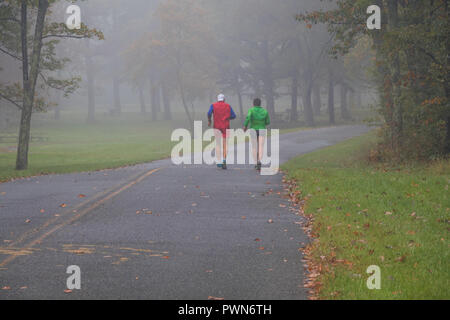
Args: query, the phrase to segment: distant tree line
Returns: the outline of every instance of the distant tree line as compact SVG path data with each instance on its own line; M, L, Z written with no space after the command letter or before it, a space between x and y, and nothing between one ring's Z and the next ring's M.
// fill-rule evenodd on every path
M333 35L324 27L314 29L297 21L295 15L309 8L315 8L317 1L309 0L302 1L290 0L279 1L261 0L229 0L225 1L213 0L206 1L190 0L162 0L150 19L155 22L153 28L125 49L128 78L138 90L141 110L145 112L144 88L149 87L152 119L157 120L160 109L164 111L164 119L170 119L170 103L174 96L178 96L190 124L195 116L195 103L206 98L212 100L220 90L236 97L238 116L244 118L244 98L262 97L275 124L282 114L287 114L277 104L277 99L283 95L291 96L287 122L297 123L302 118L307 126L314 126L316 116L328 112L330 125L336 123L335 100L335 89L340 87L340 116L346 120L350 120L349 96L357 97L356 101L361 102L361 92L371 85L365 70L372 64L370 48L364 38L352 53L352 63L348 63L348 58L332 59L327 55L333 44ZM323 99L323 94L327 94L329 99ZM324 111L323 104L328 105ZM161 96L164 103L161 107Z

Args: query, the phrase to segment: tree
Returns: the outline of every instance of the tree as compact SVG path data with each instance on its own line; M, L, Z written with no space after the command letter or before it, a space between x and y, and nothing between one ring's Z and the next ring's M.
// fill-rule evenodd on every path
M334 10L312 12L298 16L298 19L310 23L325 23L331 33L335 34L335 44L331 53L335 56L347 54L358 42L363 37L370 37L375 55L375 67L374 79L379 87L380 113L385 118L384 134L385 140L384 147L389 148L396 157L400 159L413 157L425 159L450 152L450 104L449 45L450 23L447 0L411 1L389 0L377 0L373 2L382 9L383 23L381 30L367 30L366 25L368 2L363 0L352 1L348 0L336 0Z
M79 30L69 30L64 23L46 22L49 7L56 1L44 0L34 1L22 0L20 1L10 1L0 7L0 25L2 30L0 38L0 51L20 61L22 65L22 83L0 85L0 97L12 103L21 110L21 115L16 166L17 171L27 169L28 165L28 154L30 135L31 116L34 108L45 108L45 99L36 95L38 89L49 87L63 91L67 94L72 93L77 87L80 78L60 80L46 74L63 68L67 59L56 59L55 48L62 38L86 38L95 37L102 39L102 33L94 29L90 30L84 23ZM35 28L32 38L29 34L30 25ZM31 50L28 49L31 44Z

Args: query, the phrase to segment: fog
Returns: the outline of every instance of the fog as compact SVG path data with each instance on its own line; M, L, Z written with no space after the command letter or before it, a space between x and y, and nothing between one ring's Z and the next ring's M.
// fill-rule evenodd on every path
M95 122L98 117L119 117L125 113L147 113L149 121L180 119L188 123L194 120L204 120L207 108L222 91L242 120L254 97L260 97L274 120L283 126L300 122L305 125L315 125L315 116L326 113L329 107L328 96L332 77L337 109L341 107L340 101L349 99L351 104L367 105L371 98L367 73L371 51L363 52L355 64L344 60L331 58L328 53L332 45L332 37L322 25L309 26L295 20L296 14L319 9L328 3L316 1L284 0L280 1L260 0L201 1L98 0L79 3L83 23L104 33L104 40L63 38L55 47L56 57L70 59L60 70L47 71L48 76L64 79L79 77L78 89L66 97L61 91L38 86L38 92L49 101L47 105L34 113L54 114L55 120L78 113L77 121ZM2 82L13 83L21 80L21 64L7 55L1 54ZM6 101L1 100L2 126L17 126L19 111ZM47 21L63 22L68 16L65 11L69 3L62 1L53 6Z

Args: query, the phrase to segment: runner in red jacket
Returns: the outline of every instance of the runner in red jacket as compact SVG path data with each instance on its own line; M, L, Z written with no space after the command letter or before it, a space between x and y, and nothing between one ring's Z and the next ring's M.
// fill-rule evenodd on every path
M231 106L225 102L225 97L222 93L218 97L218 102L212 104L208 113L208 126L211 127L211 121L213 116L214 120L214 129L221 131L221 136L216 136L216 155L218 164L216 165L220 168L226 169L227 167L226 163L227 149L227 129L230 129L230 120L235 119L236 115ZM221 145L223 145L223 162L221 161L222 155L221 149ZM224 141L220 144L220 140Z

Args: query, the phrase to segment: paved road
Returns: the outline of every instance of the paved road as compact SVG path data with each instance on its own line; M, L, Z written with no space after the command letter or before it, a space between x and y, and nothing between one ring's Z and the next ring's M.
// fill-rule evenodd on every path
M283 187L281 174L273 176L259 176L251 166L232 166L226 171L202 165L183 167L173 166L169 159L132 167L98 172L37 177L0 184L0 299L207 299L211 297L230 299L306 299L307 293L303 287L303 270L302 257L298 250L308 240L297 223L302 220L289 207L287 200L282 198ZM368 128L361 126L319 129L287 134L280 138L280 156L282 163L299 154L303 154L365 132ZM66 293L66 267L77 264L81 269L81 289Z

